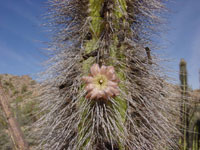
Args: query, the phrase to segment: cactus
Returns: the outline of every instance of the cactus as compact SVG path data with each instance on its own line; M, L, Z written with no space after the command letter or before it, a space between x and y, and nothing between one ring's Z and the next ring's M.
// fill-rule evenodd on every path
M180 142L183 147L183 150L188 150L189 146L189 134L188 130L189 126L189 109L187 103L188 105L187 94L188 89L187 76L187 70L186 65L187 65L184 59L181 59L180 64L180 82L181 92L182 102L180 110L181 110L180 120L181 122L181 131L182 133L181 142Z
M200 146L199 139L200 139L200 135L199 126L200 124L198 120L195 125L193 130L192 143L192 150L199 150Z
M54 32L54 36L50 44L51 56L42 86L42 93L40 98L41 104L41 109L44 115L38 122L40 142L38 149L61 150L61 149L78 150L105 150L124 149L131 150L135 149L140 150L164 150L167 146L171 147L176 144L170 139L178 132L174 123L169 121L176 112L177 105L171 105L171 100L169 97L169 86L164 80L159 65L156 63L158 59L154 55L150 55L150 49L144 48L148 46L152 48L154 44L151 39L151 35L156 35L159 30L158 26L162 23L158 15L164 11L164 3L159 0L66 0L49 0L49 12L47 17ZM111 84L110 80L116 79L120 80L113 82L109 87L109 93L105 88L101 88L101 83ZM99 69L105 71L99 76Z

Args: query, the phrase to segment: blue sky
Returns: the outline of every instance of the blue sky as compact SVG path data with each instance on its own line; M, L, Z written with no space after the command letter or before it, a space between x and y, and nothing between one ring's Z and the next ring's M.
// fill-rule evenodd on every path
M46 59L41 50L47 46L41 42L47 42L49 40L44 28L40 26L43 22L42 15L45 11L44 4L47 0L3 0L0 5L0 73L7 73L17 75L21 75L28 74L34 77L39 72L43 70L41 63ZM168 18L169 22L167 26L169 30L159 42L166 46L165 51L168 57L173 59L173 62L170 63L170 67L174 70L173 76L177 79L176 83L179 84L178 77L178 67L180 59L183 58L187 61L188 66L189 80L189 85L193 88L199 88L198 71L200 67L200 17L200 0L175 0L168 5L171 12Z
M45 30L41 27L42 21L42 17L41 16L45 9L43 8L45 0L6 0L1 2L0 7L0 73L5 73L17 75L30 74L28 75L34 76L37 72L41 71L41 63L46 58L42 54L42 50L45 46L43 42L47 41L47 36L44 31Z
M168 25L169 31L165 36L165 40L161 42L166 43L166 52L169 56L171 58L175 60L171 63L171 67L177 72L178 72L180 59L183 58L186 60L187 64L188 76L189 76L188 80L190 86L194 89L200 88L199 87L199 72L198 74L200 67L200 1L198 0L175 0L169 4L169 9L171 10L171 14L169 17L169 23ZM175 73L177 80L178 78L177 73ZM179 83L178 80L177 83Z

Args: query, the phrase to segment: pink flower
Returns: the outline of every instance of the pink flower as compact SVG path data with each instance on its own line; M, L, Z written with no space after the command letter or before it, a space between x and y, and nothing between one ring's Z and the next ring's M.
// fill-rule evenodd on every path
M91 68L90 69L91 74L88 76L83 76L82 79L86 84L85 89L87 92L86 98L89 99L103 99L107 100L109 97L113 97L119 95L118 83L119 81L116 76L115 73L114 67L112 66L104 66L104 65L100 68L98 64L93 64Z

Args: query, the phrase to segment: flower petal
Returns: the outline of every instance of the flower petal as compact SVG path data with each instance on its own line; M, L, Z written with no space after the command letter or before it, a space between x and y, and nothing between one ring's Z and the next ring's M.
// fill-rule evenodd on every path
M93 77L89 76L83 76L82 79L85 83L92 83L93 81Z
M105 92L103 90L99 90L97 97L97 98L101 98L105 97Z
M107 100L109 96L108 95L105 91L104 89L103 92L104 93L102 97L102 98L106 100L106 98Z
M88 94L86 96L87 99L91 99L90 98L92 94L92 92L88 92Z
M100 73L100 69L98 64L93 64L90 70L93 77L94 76L95 76L99 74Z
M112 81L108 81L107 86L112 86L113 88L117 88L118 86L118 84L117 83Z
M106 76L109 80L113 81L117 80L115 73L115 71L113 66L108 66L107 69Z
M113 95L112 90L111 92L110 87L108 87L104 89L105 94L106 92L107 97L112 97Z
M85 89L87 92L92 90L96 87L95 86L94 84L88 84L85 88Z
M114 96L116 96L120 94L119 90L116 88L110 87L109 86L110 90Z
M96 89L92 90L92 91L91 94L92 92L90 99L96 99L98 96L99 90L95 88Z
M107 67L103 65L100 69L100 72L102 75L106 75Z

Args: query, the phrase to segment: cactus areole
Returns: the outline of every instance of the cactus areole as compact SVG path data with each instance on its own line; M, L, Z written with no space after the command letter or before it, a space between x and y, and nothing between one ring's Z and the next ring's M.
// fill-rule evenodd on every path
M93 64L90 69L91 74L88 76L83 76L82 79L86 84L85 89L87 93L86 98L89 99L102 99L106 100L117 95L119 95L118 84L119 80L117 78L115 74L115 71L113 66L104 66L104 65L100 67L99 66L98 64Z

